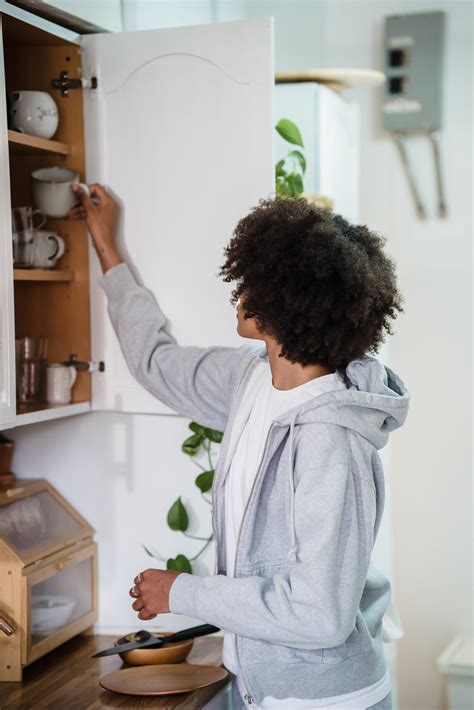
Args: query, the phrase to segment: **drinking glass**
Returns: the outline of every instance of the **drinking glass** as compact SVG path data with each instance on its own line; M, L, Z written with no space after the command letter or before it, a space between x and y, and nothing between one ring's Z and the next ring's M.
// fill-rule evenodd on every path
M12 208L13 257L14 265L17 268L31 268L33 264L34 236L34 232L42 227L46 220L46 215L40 210L34 210L29 206ZM41 215L39 224L34 227L34 216Z
M17 356L19 360L18 365L17 395L20 403L34 403L46 400L46 383L47 349L48 342L46 337L32 337L28 336L20 339L17 345Z

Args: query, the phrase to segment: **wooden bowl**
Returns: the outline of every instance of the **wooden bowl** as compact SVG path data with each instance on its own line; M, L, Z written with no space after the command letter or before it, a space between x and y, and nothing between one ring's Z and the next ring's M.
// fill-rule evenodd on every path
M180 663L186 659L193 646L194 639L184 641L171 643L160 648L150 649L145 648L141 649L135 649L119 654L123 662L129 665L136 666L170 664ZM137 640L135 632L118 639L115 645L126 643ZM163 632L159 631L151 634L157 638L171 635L172 632Z

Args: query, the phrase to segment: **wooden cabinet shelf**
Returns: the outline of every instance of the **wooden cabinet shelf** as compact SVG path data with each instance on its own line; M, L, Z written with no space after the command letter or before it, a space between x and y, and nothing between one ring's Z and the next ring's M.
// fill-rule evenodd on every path
M69 270L62 270L56 269L52 270L44 269L14 269L14 281L26 281L30 282L34 281L55 282L66 282L74 280L74 273Z
M10 150L14 153L47 153L65 156L69 155L69 149L68 145L59 141L50 140L14 131L8 130L8 139Z

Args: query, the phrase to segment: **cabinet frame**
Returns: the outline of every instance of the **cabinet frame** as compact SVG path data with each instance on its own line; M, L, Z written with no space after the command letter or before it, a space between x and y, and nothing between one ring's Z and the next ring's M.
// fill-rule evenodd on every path
M13 279L13 261L11 231L11 214L8 208L0 221L0 429L5 425L14 425L16 414L16 379ZM10 184L8 142L0 140L0 205L10 205ZM5 103L2 99L0 110L0 134L7 135L7 115ZM0 94L3 98L6 94L6 86L3 60L0 64ZM0 58L3 55L2 17L0 13Z
M4 101L0 116L1 150L0 181L1 203L7 206L0 231L0 277L0 291L2 314L0 346L4 342L3 353L0 347L0 430L87 412L91 409L91 378L89 373L79 372L71 403L67 405L53 405L43 402L21 406L16 399L15 337L45 335L49 340L49 362L62 362L74 354L81 360L90 361L90 322L89 251L87 229L84 223L49 218L47 227L65 236L68 248L61 268L48 272L39 269L13 270L10 205L31 204L28 176L38 166L64 163L77 172L83 181L85 174L82 92L77 91L66 98L55 95L62 117L57 141L47 141L8 130ZM80 36L0 0L0 22L3 60L0 69L0 88L11 90L17 88L48 90L49 82L60 70L69 68L71 74L81 73Z

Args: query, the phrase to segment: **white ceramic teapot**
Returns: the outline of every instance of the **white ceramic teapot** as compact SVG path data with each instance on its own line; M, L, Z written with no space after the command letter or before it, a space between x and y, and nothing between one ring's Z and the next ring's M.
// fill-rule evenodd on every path
M52 138L56 132L58 125L58 111L57 106L54 100L48 93L39 91L14 91L9 93L11 118L13 128L23 133L48 139Z

